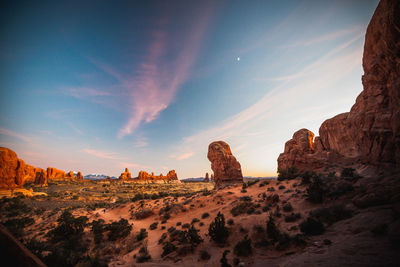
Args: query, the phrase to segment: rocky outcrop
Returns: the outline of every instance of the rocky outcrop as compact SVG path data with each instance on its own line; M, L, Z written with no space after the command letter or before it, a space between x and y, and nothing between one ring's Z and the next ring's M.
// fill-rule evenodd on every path
M209 174L208 171L205 175L204 182L209 182L210 181L209 178Z
M305 129L296 132L292 139L285 144L285 151L278 157L278 169L285 169L294 165L301 170L333 171L348 167L359 169L368 169L374 173L379 172L398 171L400 167L400 1L383 0L379 4L368 26L365 39L363 62L364 74L362 80L364 89L358 97L350 112L340 114L323 122L319 130L319 137L312 139L313 133Z
M211 163L211 168L214 173L214 181L217 187L226 184L236 183L238 182L243 183L243 178L240 164L233 155L230 148L228 144L222 141L217 141L210 144L208 150L208 154L207 156Z
M144 171L140 171L137 178L136 177L135 181L142 182L179 182L177 175L175 171L176 170L174 170L169 171L165 177L162 173L159 175L158 176L154 175L154 171L150 174Z
M34 183L37 185L41 185L46 186L47 184L47 174L45 170L41 169L41 170L36 172L36 175Z
M80 172L78 172L76 176L76 180L78 181L82 181L84 179L82 173Z
M131 175L131 174L128 169L129 168L125 168L125 171L122 173L121 174L119 177L119 179L124 181L128 180L132 178Z
M63 180L66 176L65 171L59 170L55 168L51 167L48 167L47 170L47 179L50 180Z
M74 175L75 176L73 171L71 171L66 174L66 178L73 179L74 179Z

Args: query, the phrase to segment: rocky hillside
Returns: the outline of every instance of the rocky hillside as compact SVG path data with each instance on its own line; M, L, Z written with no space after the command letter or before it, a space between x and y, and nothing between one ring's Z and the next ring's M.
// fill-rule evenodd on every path
M366 33L363 58L364 74L362 78L363 89L350 111L336 116L323 122L319 130L319 136L314 138L314 134L306 129L301 129L294 134L292 139L286 142L284 152L278 157L278 169L285 169L294 166L301 170L314 170L328 172L350 167L354 168L366 175L372 175L380 173L397 171L400 167L400 63L399 59L400 51L400 1L382 0L378 6L370 22Z

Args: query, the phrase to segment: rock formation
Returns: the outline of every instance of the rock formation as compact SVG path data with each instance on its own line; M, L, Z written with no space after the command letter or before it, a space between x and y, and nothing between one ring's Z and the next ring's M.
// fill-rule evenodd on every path
M165 177L162 173L159 175L158 176L154 175L154 171L150 174L144 171L140 171L136 180L136 181L143 182L141 181L154 182L179 182L177 175L175 171L176 170L174 170L169 171Z
M47 185L47 175L46 170L45 172L42 168L41 171L36 172L36 175L34 183L37 185Z
M47 170L47 179L50 180L63 180L66 176L65 171L59 170L55 168L51 167L48 167Z
M76 180L78 181L82 181L83 180L83 176L81 172L78 172L76 176Z
M345 167L351 167L360 170L368 170L373 173L380 171L395 171L400 169L400 1L383 0L379 4L368 26L366 33L363 58L364 74L362 78L363 90L357 98L355 103L349 112L338 115L323 122L319 130L319 136L313 140L313 133L305 129L296 132L291 140L285 144L285 151L278 157L278 169L285 169L294 165L301 170L336 171Z
M210 144L208 150L208 154L207 156L211 163L211 168L214 173L214 181L217 187L218 187L224 184L228 184L232 183L243 182L243 178L240 164L232 154L231 150L228 144L222 141L217 141Z
M204 182L209 182L209 174L208 171L205 175Z
M75 172L71 171L67 174L63 171L50 167L45 170L26 164L23 160L18 158L16 153L8 148L0 147L0 188L5 189L10 189L15 187L19 187L27 183L33 183L37 184L46 185L48 181L53 180L74 179L74 173ZM83 180L82 174L77 174L76 180Z
M119 177L119 179L124 181L128 180L132 178L131 175L131 174L128 169L129 168L125 168L125 171L122 173L121 174Z

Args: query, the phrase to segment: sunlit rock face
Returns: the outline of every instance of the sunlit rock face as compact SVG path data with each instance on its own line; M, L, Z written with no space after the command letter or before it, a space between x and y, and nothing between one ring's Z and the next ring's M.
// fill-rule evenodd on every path
M66 176L66 175L65 171L59 170L55 168L51 167L48 167L47 170L47 179L50 180L63 180Z
M165 176L161 173L160 175L156 176L153 172L150 174L144 171L140 171L138 175L137 181L142 182L179 182L177 175L175 171L176 170L172 170L168 172L166 176Z
M237 183L238 182L243 182L243 177L240 164L233 155L230 148L228 144L222 141L217 141L210 144L208 150L208 154L207 156L211 163L211 168L215 174L213 179L217 187L219 187L225 184Z
M125 168L125 171L122 173L121 174L119 177L120 180L127 180L132 178L131 175L131 174L128 169L129 168Z
M332 171L345 167L351 167L360 169L368 167L376 172L381 171L397 171L400 167L400 1L383 0L379 4L368 26L365 39L363 62L364 74L362 78L363 90L357 98L355 103L349 112L338 115L325 121L319 129L319 137L315 138L314 143L310 141L312 149L307 149L302 141L299 145L298 138L294 137L285 144L285 151L278 157L278 169L284 169L294 165L301 170L313 170ZM304 140L308 137L303 135Z

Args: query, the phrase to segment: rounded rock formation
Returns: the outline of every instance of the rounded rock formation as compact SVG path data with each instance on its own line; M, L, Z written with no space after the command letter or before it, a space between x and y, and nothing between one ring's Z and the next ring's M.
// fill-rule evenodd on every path
M120 180L127 180L132 178L131 175L131 174L128 169L129 168L125 168L125 171L122 173L121 174L119 177Z
M243 183L243 177L240 164L233 155L230 148L228 144L222 141L217 141L211 143L208 148L208 152L207 156L211 163L211 168L215 174L213 179L217 187L219 187L225 184L239 183Z

